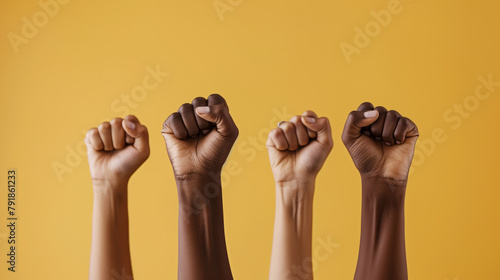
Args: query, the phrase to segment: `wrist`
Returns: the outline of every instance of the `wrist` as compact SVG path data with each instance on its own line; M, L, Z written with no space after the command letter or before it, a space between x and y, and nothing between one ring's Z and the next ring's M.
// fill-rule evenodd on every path
M220 173L212 171L204 174L198 173L192 173L181 175L176 175L176 181L178 192L179 203L184 206L201 210L205 209L207 205L218 205L218 203L209 203L213 201L220 201L222 204L222 191Z
M294 240L295 246L299 246L299 250L304 257L310 256L311 252L312 229L313 207L313 201L315 184L312 178L307 180L298 180L276 183L276 201L275 224L275 234L281 232L283 235L283 229L287 228L288 233L286 235Z
M405 180L397 180L390 178L374 176L361 175L362 185L362 198L363 204L371 204L375 203L380 207L388 206L393 207L403 207L405 198L407 181Z
M110 195L127 193L128 179L124 180L119 180L97 179L92 179L92 181L94 193L106 194Z
M406 187L407 183L407 178L403 179L398 179L376 175L366 174L360 174L362 181L362 183L375 184L383 184L388 186L399 187Z
M311 205L314 197L315 183L315 177L309 177L311 178L297 179L286 181L276 182L276 197L277 203L286 206L298 206L298 204L305 205Z
M116 185L94 185L93 192L93 200L95 206L109 208L118 210L127 208L128 195L127 184L118 186Z
M183 185L197 183L201 182L212 181L212 182L216 181L220 182L221 180L221 170L217 171L209 170L211 171L199 172L194 172L178 173L174 171L175 180L177 185Z

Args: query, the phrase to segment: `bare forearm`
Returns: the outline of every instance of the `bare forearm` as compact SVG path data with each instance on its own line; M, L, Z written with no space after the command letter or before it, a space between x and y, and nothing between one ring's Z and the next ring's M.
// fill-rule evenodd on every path
M185 280L218 279L222 280L233 279L232 276L227 253L224 229L222 196L220 178L216 179L205 177L197 177L177 181L179 200L179 262L178 279Z
M126 276L131 279L132 275L132 270L130 257L128 219L127 192L127 185L116 187L111 188L107 186L98 186L94 185L94 198L93 213L92 236L91 257L90 261L89 278L94 280L103 279L111 279L117 275Z
M305 279L313 279L312 270L309 269L311 258L312 226L314 186L314 179L310 180L297 182L277 183L276 188L276 209L274 231L272 253L269 279Z
M380 178L362 178L363 187L362 196L362 219L360 248L356 272L354 280L401 280L408 279L407 272L405 245L404 216L404 203L406 186L406 182Z

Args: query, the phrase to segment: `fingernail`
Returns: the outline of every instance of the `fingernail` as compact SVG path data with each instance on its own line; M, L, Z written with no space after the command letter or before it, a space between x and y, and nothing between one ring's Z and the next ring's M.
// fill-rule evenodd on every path
M304 118L306 122L311 123L311 124L316 122L316 118L310 117L305 116Z
M202 130L202 133L205 135L209 133L211 131L208 129L204 129L206 130Z
M368 119L368 118L372 118L376 116L378 112L375 110L370 111L364 112L364 117Z
M396 144L401 144L401 142L400 141L396 141Z
M390 146L392 144L389 142L385 142L384 141L385 145Z
M199 106L201 107L197 107L196 110L198 113L203 114L209 113L210 109L209 106Z
M132 130L134 130L136 126L134 123L128 120L125 120L125 123L126 127Z

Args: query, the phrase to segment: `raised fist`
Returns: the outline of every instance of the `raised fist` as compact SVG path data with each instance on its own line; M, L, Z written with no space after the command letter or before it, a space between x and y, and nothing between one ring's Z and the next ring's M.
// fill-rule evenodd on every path
M116 118L108 122L101 123L97 128L93 128L88 131L86 135L85 142L87 147L88 159L90 169L91 177L94 183L126 183L131 176L149 156L150 152L148 138L148 132L146 127L140 124L139 120L133 115L128 115L124 119Z
M333 146L330 123L328 119L324 117L318 118L314 112L310 111L305 111L302 116L294 116L287 122L281 122L278 127L270 132L266 145L267 147L274 176L276 182L305 181L315 177L321 168Z
M350 113L347 119L342 136L343 141L353 160L355 165L361 174L371 177L375 177L386 178L399 181L406 181L413 156L415 144L419 135L417 127L410 119L402 116L396 111L390 110L380 106L375 108L371 103L365 102L359 106L357 110Z
M206 175L211 172L219 174L239 133L238 129L229 113L229 109L223 97L217 94L212 94L206 99L202 97L198 97L193 100L191 104L187 103L181 105L177 112L172 113L163 124L162 133L164 137L169 157L172 164L176 179L185 179L192 175Z

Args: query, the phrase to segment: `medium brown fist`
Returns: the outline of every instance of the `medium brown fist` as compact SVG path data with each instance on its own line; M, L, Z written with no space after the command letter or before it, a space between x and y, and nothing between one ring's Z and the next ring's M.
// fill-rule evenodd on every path
M94 183L118 183L127 182L130 177L149 156L150 153L147 128L141 124L135 116L129 115L123 119L119 118L115 118L109 122L103 122L97 128L93 128L88 131L85 139L91 176Z

